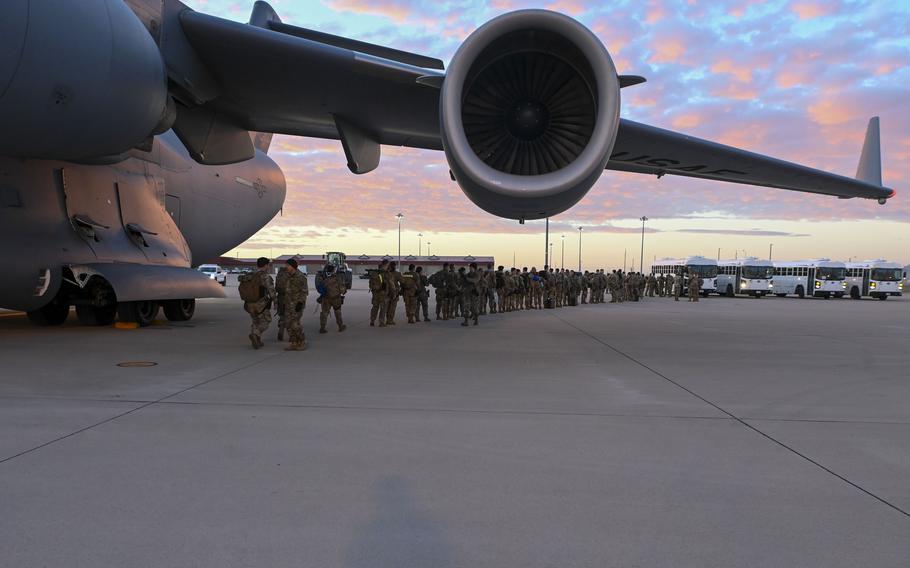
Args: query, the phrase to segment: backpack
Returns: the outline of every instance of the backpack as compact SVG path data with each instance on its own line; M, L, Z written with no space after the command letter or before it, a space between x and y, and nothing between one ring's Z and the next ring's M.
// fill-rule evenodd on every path
M496 288L500 289L505 287L504 275L501 271L497 271L495 274L495 282Z
M262 299L265 295L265 291L263 286L261 286L258 275L254 275L246 277L240 281L238 289L240 297L245 303L255 303Z
M319 271L316 276L315 281L315 285L317 293L321 296L325 295L326 291L325 282L325 278L326 276L324 271Z
M431 275L428 280L429 284L436 288L441 288L445 286L444 275L441 270Z
M384 288L383 276L381 271L377 270L372 273L369 282L369 287L371 291L380 291Z

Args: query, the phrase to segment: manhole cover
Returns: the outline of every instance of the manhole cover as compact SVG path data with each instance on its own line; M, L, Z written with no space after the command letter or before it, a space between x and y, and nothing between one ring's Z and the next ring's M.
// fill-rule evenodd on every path
M158 365L156 362L146 361L128 361L126 362L122 362L117 364L118 367L150 367Z

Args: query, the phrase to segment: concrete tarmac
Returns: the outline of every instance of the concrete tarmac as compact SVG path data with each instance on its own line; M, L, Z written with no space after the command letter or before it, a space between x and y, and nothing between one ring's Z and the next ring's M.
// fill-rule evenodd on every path
M248 321L231 286L228 299L200 301L193 321L131 330L81 327L74 318L60 329L34 328L19 314L0 315L0 566L392 567L656 567L909 566L910 534L910 299L878 301L712 298L693 304L662 299L485 316L477 327L462 328L457 321L406 324L401 303L396 327L369 328L366 283L358 279L344 306L348 331L318 336L312 296L303 316L310 350L286 353L268 330L265 349L254 351L247 340ZM118 367L124 362L150 362L153 366Z

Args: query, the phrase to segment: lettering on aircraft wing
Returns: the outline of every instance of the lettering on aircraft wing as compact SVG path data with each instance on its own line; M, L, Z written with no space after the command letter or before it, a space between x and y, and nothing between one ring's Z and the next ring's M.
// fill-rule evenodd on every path
M700 164L683 165L680 161L668 158L653 157L649 155L642 155L631 157L629 152L617 152L610 157L610 161L627 162L648 167L660 168L669 170L689 172L698 172L703 175L726 176L731 176L735 175L744 176L749 174L741 171L726 169L710 169L709 166Z
M266 192L267 194L267 189L261 178L257 178L255 182L246 179L238 176L234 178L236 182L252 189L256 192L259 198L263 198Z

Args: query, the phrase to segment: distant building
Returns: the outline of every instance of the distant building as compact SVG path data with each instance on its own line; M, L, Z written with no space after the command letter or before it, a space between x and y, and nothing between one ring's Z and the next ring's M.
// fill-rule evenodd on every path
M495 265L495 260L493 256L443 256L431 255L427 256L401 255L401 263L406 271L408 264L423 266L425 273L431 273L441 269L443 263L453 264L457 268L461 266L468 267L469 263L476 262L478 266ZM357 255L347 254L347 263L355 275L365 274L368 268L376 268L381 260L398 261L397 255ZM296 258L302 270L310 274L314 274L323 268L326 263L326 255L317 255L297 254L295 255L282 255L273 260L277 263L283 263L288 259L292 257ZM256 268L256 258L242 258L220 257L211 261L225 268L243 267Z

